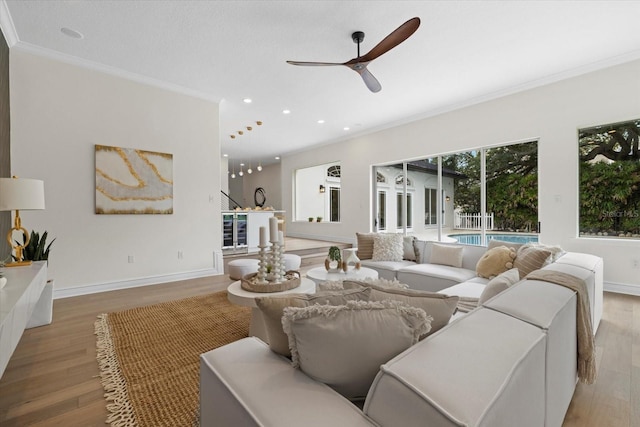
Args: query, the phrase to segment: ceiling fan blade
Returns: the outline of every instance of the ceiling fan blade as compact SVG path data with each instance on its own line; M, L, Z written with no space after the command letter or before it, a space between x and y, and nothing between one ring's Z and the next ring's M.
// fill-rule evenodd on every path
M398 45L408 38L417 30L420 25L420 20L418 17L414 17L403 24L387 36L365 55L361 57L352 59L350 62L369 62L375 59Z
M382 89L381 85L377 79L373 75L366 67L359 69L352 68L360 74L364 82L371 92L377 93Z
M302 66L329 66L344 65L344 63L339 63L319 62L312 62L292 61L286 61L288 64Z

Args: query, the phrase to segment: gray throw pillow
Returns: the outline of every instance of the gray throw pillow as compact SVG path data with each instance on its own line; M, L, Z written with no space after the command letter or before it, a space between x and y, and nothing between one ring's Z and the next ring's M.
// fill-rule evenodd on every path
M518 268L512 268L490 280L485 287L478 301L478 305L481 305L501 292L507 289L511 286L520 281L520 276Z
M324 291L313 294L293 294L255 298L256 305L261 312L269 343L270 349L279 354L290 357L289 341L282 327L282 317L284 308L289 307L297 307L301 308L316 304L327 305L342 305L351 300L368 300L371 290L365 287L355 288L346 290Z

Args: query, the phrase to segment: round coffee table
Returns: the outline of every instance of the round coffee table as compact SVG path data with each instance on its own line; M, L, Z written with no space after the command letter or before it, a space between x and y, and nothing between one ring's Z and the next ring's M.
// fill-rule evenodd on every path
M313 294L316 290L316 283L312 280L305 278L300 278L301 282L298 287L285 291L278 292L262 293L247 291L241 288L241 281L234 281L227 289L228 299L231 303L242 306L249 307L252 309L250 324L249 335L258 337L266 343L268 343L268 339L262 318L262 315L255 302L255 298L272 296L299 293L304 293Z
M372 268L362 267L358 270L354 268L349 268L347 272L339 271L327 271L323 266L310 269L307 273L307 277L312 280L317 284L327 281L358 280L362 280L367 278L371 278L373 279L378 278L378 272Z

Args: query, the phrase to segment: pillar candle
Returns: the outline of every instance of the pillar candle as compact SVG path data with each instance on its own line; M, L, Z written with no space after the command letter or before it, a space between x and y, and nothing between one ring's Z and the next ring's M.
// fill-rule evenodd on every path
M267 230L265 226L260 226L262 227L259 227L260 234L259 239L259 246L262 247L266 247L267 245Z
M283 231L279 231L279 238L278 240L281 245L285 244L284 243L284 236Z
M274 242L278 241L278 219L274 216L273 216L269 218L270 236L270 242Z

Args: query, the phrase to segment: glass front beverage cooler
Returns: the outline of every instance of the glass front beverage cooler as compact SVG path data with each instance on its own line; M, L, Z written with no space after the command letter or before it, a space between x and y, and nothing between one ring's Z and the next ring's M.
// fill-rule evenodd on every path
M223 243L222 247L223 251L230 253L245 253L248 251L247 230L247 213L222 213L222 231Z

